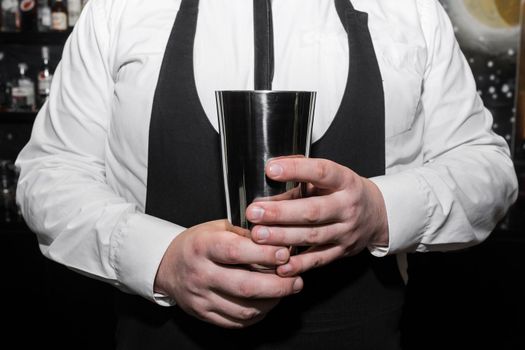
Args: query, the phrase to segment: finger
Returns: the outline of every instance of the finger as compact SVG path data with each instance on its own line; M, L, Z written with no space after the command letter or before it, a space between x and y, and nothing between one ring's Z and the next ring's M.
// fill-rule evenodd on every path
M245 328L258 322L262 320L266 315L262 315L255 319L249 320L250 321L245 321L229 317L230 316L217 312L208 312L205 317L198 317L204 321L219 326L223 328L232 329L240 329Z
M248 300L214 293L210 295L208 300L213 307L211 310L232 320L240 321L244 323L252 321L259 320L279 303L279 299Z
M240 236L249 237L249 230L236 226L232 225L227 219L219 219L221 220L217 220L200 224L194 227L196 228L200 226L209 228L208 229L213 226L216 231L227 231L235 233Z
M250 237L250 231L244 228L237 226L232 225L232 224L227 221L226 224L226 230L230 231L244 237Z
M264 197L257 198L253 201L255 202L266 201L278 201L294 199L301 198L301 190L300 186L295 186L295 187L283 193L269 197Z
M299 275L309 270L323 266L328 264L344 255L344 249L336 245L330 246L315 246L303 253L293 256L287 264L279 266L276 271L279 276L287 277Z
M336 163L325 159L307 158L282 158L278 159L273 159L268 162L265 169L267 176L274 180L282 182L292 181L299 182L309 182L322 189L331 189L338 190L344 187L349 177L348 175L351 170Z
M224 278L224 274L213 274L209 276L209 284L211 289L217 293L234 297L246 299L279 299L289 295L295 294L301 291L303 287L303 282L301 277L294 277L284 278L276 275L257 272L239 268L227 268L226 276L229 278Z
M253 203L247 208L246 215L247 219L254 224L275 225L314 225L330 223L338 221L343 217L343 209L349 208L349 203L344 202L345 197L335 194L331 195L305 198L275 202L270 201Z
M213 239L206 245L207 257L212 261L220 264L237 265L251 264L273 266L282 264L288 261L289 257L289 252L287 248L274 246L256 244L251 239L233 234L229 232L215 233Z
M348 232L348 228L346 224L340 222L331 224L312 226L256 226L252 229L251 236L253 241L259 244L263 244L279 246L311 246L332 244L337 242L342 235Z

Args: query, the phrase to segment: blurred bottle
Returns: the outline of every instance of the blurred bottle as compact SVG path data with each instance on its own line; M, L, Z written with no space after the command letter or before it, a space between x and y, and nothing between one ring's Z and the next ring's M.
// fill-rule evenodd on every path
M7 77L5 76L4 61L4 57L5 57L3 52L0 52L0 111L3 111L7 109L6 92Z
M16 190L14 178L14 166L12 162L7 160L0 160L0 222L8 223L16 221L17 215L16 199L15 198Z
M1 11L2 15L1 22L1 31L8 32L13 32L19 30L19 23L18 0L1 0Z
M36 31L38 24L37 7L36 0L19 0L20 29L23 31Z
M80 1L82 2L82 9L85 7L88 1L89 0L84 0Z
M56 31L66 31L68 28L68 18L66 6L62 0L56 0L51 8L51 30Z
M8 110L10 103L10 91L8 83L7 71L4 58L5 58L4 53L0 51L0 112Z
M82 9L82 5L81 0L68 0L67 4L68 18L68 23L70 28L74 27L80 16L81 11Z
M42 64L38 76L37 88L38 94L38 100L37 98L38 108L40 108L44 104L48 97L50 92L51 83L53 76L50 70L49 63L49 48L45 45L42 49Z
M51 9L49 5L49 0L38 0L38 30L41 32L46 32L50 30L51 26Z
M13 85L11 89L11 107L13 111L22 112L30 112L35 110L35 93L34 84L32 80L27 76L28 65L25 63L19 63L19 76L14 80Z

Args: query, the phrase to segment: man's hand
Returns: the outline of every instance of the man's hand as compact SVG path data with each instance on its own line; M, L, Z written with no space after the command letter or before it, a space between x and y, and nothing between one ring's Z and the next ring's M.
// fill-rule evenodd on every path
M287 200L254 202L247 208L247 218L256 225L252 230L251 236L254 242L267 245L288 246L307 246L311 248L302 253L291 257L289 262L276 268L279 276L295 276L313 268L324 265L344 256L355 255L369 245L388 246L388 226L385 206L382 194L374 183L367 179L359 176L350 169L328 160L291 157L284 157L269 161L266 167L266 176L277 181L308 182L308 196L304 198Z
M249 232L233 226L224 220L205 223L188 229L175 238L168 248L160 264L155 281L155 291L172 297L183 310L200 319L227 328L242 328L258 322L279 302L280 298L299 292L304 285L300 277L281 277L274 274L266 274L248 270L244 265L255 264L274 266L286 263L289 259L288 249L281 247L256 244L248 238Z

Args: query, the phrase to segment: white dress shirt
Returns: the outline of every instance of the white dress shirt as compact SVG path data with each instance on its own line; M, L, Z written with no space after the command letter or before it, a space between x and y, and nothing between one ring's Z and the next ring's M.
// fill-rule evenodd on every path
M181 0L92 0L88 4L67 43L53 81L49 100L38 114L30 141L20 154L16 163L21 167L17 198L28 225L38 236L40 247L45 255L74 269L165 305L167 301L153 294L153 283L159 263L168 245L185 228L145 214L149 127L153 98L167 41ZM455 40L451 24L437 0L353 0L354 7L369 14L369 26L384 84L386 115L386 175L373 178L384 196L388 217L390 244L386 249L369 248L376 256L413 251L449 250L472 245L484 240L516 197L516 180L506 141L492 132L492 118L477 94L472 74ZM279 0L273 2L275 46L275 72L273 86L275 90L316 90L318 97L313 134L315 140L320 138L333 120L342 98L348 71L348 46L347 37L332 0ZM214 91L225 89L253 89L253 25L252 2L244 0L201 0L194 51L195 78L200 100L211 123L217 129Z

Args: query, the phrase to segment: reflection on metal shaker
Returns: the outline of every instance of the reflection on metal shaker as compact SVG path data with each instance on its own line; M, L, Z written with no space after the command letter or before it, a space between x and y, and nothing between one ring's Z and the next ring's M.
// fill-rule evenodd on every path
M269 159L281 156L296 155L309 156L316 93L303 91L259 91L217 91L216 96L220 130L223 168L228 215L229 221L234 225L246 228L251 228L245 216L246 207L254 200L276 196L294 188L296 183L281 183L270 180L265 176L265 165Z

